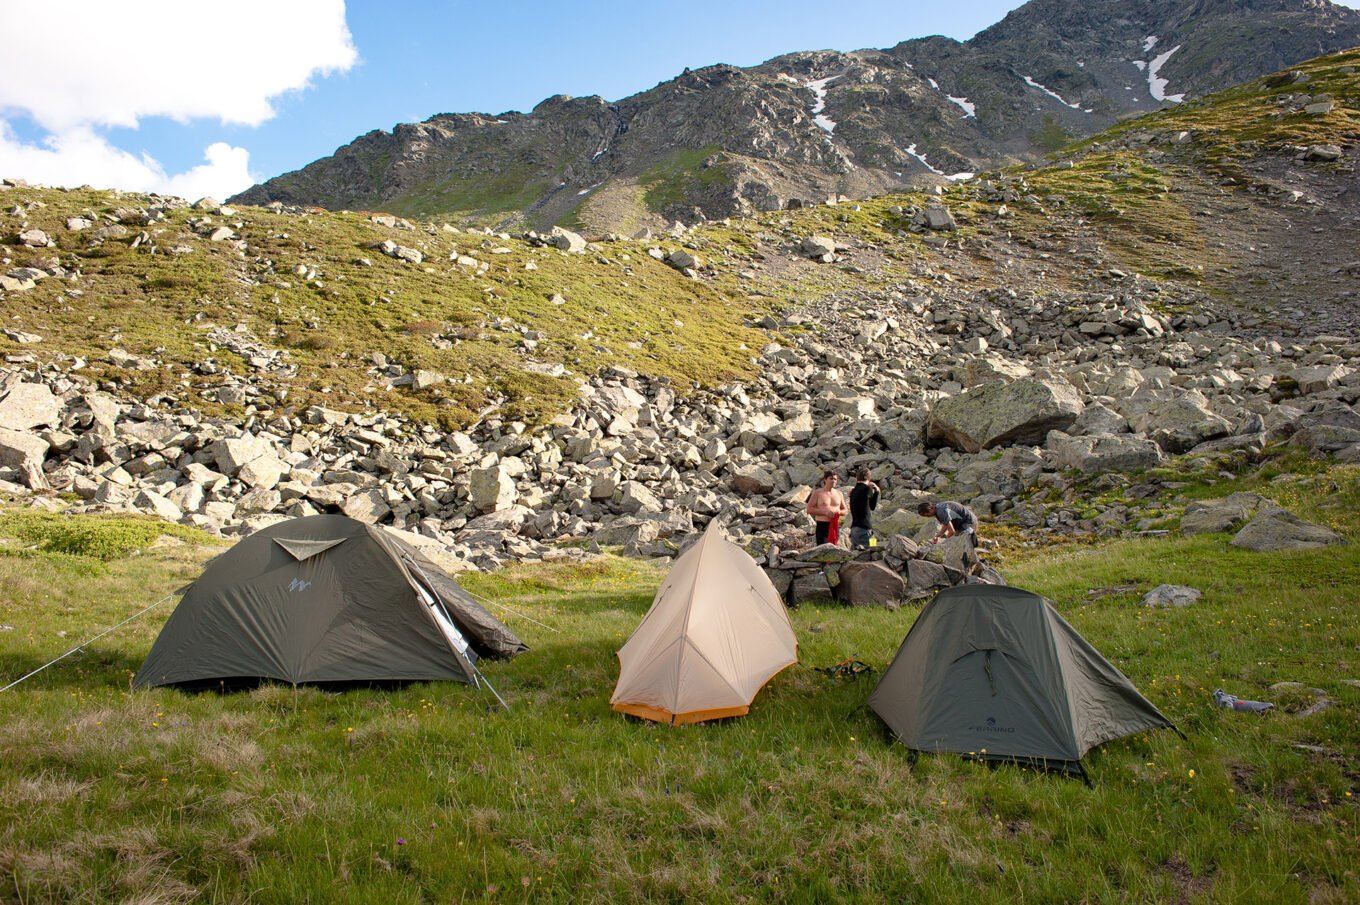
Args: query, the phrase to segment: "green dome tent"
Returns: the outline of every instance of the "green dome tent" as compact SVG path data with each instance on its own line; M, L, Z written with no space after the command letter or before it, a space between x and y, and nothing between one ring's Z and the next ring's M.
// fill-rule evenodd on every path
M916 751L957 753L992 761L1014 762L1086 777L1081 760L1088 750L1105 742L1144 730L1176 727L1134 688L1131 682L1072 628L1043 597L1017 588L970 583L943 590L922 611L867 702L906 746Z
M290 684L451 679L476 684L478 657L510 657L528 648L426 557L391 533L340 515L320 515L281 522L247 537L209 564L200 578L191 585L159 635L134 682L134 687L273 679Z

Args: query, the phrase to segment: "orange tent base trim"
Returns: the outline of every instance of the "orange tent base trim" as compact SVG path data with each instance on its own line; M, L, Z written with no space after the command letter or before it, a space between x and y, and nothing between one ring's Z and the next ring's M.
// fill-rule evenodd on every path
M670 711L641 704L617 703L611 706L616 711L648 720L675 725L680 725L745 715L749 712L749 705L693 711L677 714Z

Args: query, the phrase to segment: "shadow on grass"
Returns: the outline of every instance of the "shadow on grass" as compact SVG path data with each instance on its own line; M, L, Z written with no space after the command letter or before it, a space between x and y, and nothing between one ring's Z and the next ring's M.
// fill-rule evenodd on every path
M53 658L38 659L29 655L12 653L0 654L0 688L28 675L21 683L10 689L8 693L16 693L27 689L49 687L127 687L132 676L141 667L144 657L107 649L84 649L47 666ZM36 670L41 670L30 676Z

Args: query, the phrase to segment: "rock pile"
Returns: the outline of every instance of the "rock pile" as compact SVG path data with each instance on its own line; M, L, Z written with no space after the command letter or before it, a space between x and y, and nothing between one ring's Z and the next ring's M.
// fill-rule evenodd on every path
M542 429L490 416L469 432L442 433L392 415L286 408L286 393L265 390L267 375L290 373L286 355L239 331L206 327L211 340L250 361L256 378L214 389L218 400L245 405L248 419L238 425L204 417L168 397L128 405L80 378L80 362L15 367L0 380L0 472L14 493L50 490L74 495L85 507L134 509L224 534L245 534L283 518L331 511L420 533L471 565L488 568L506 560L561 555L546 542L575 537L645 555L669 555L710 519L722 515L734 535L755 549L797 549L807 543L806 498L823 470L870 466L886 492L878 521L885 544L880 562L834 562L779 554L768 563L793 601L837 587L842 572L851 598L881 596L894 581L869 565L884 565L910 591L956 581L948 563L920 557L909 543L919 499L946 496L1034 531L1115 532L1143 527L1125 507L1114 503L1093 514L1062 502L1062 491L1094 475L1134 496L1158 492L1157 479L1138 475L1173 454L1210 457L1287 438L1311 451L1360 462L1360 346L1347 338L1322 336L1298 343L1251 337L1233 315L1170 316L1151 312L1138 284L1105 299L939 291L915 279L873 296L834 299L800 317L768 321L772 340L759 352L760 378L685 397L667 383L615 367L583 382L576 408ZM1186 513L1186 531L1229 530L1248 520L1262 504L1238 495ZM112 351L123 367L155 367L157 362ZM805 318L821 326L818 333L783 332ZM1025 489L1051 501L1024 500ZM1269 538L1283 530L1276 516Z

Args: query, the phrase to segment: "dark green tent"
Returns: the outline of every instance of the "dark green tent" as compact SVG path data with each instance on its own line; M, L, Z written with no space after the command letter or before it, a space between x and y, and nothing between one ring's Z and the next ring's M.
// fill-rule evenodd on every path
M869 705L905 745L917 751L954 753L994 761L1008 761L1085 776L1080 760L1092 747L1139 731L1174 726L1125 677L1070 626L1044 598L1018 588L969 583L942 591L923 609L869 699Z
M452 679L475 684L477 657L510 657L528 648L425 556L389 532L340 515L320 515L282 522L249 536L210 563L170 616L133 683L137 687L271 679L293 684L308 683Z

